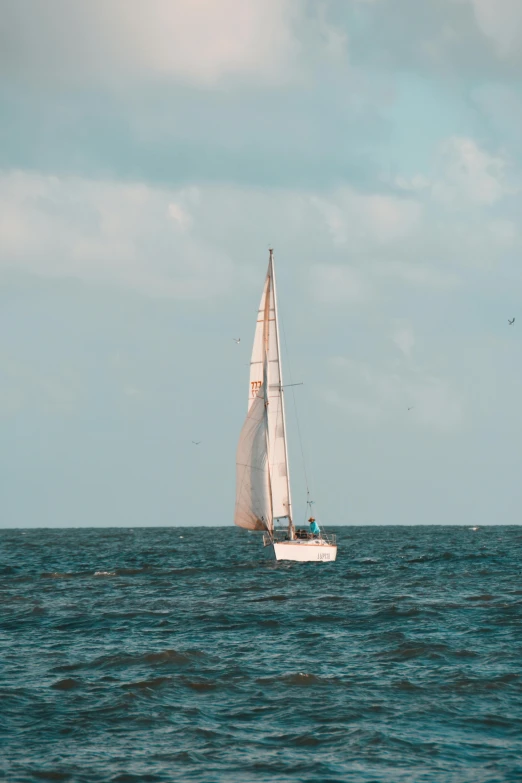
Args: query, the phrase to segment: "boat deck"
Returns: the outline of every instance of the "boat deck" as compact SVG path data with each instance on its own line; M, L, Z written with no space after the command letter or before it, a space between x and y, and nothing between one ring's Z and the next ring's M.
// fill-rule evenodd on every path
M317 535L301 530L296 530L296 534L294 539L290 539L287 531L274 531L273 534L265 533L263 537L263 542L265 546L275 543L292 542L296 543L301 542L313 542L318 545L336 546L336 535L324 533Z

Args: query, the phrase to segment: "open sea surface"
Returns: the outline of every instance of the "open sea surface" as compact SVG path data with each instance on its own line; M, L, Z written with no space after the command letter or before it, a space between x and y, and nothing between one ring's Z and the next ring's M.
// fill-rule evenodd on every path
M337 563L286 564L267 561L259 537L232 528L92 529L0 531L0 779L10 782L63 781L124 783L182 781L204 783L339 783L346 781L385 783L487 783L522 780L522 528L498 526L472 530L466 527L363 527L338 529L339 553Z

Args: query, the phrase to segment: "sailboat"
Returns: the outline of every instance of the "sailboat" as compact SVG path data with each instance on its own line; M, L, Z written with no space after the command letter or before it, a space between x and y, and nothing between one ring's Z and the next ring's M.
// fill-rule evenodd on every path
M269 250L268 268L258 313L250 369L247 415L240 434L236 458L236 499L234 521L236 525L247 530L263 532L263 543L271 557L276 560L305 561L335 561L337 553L336 536L326 534L317 528L315 533L296 529L293 519L289 471L284 397L273 250Z

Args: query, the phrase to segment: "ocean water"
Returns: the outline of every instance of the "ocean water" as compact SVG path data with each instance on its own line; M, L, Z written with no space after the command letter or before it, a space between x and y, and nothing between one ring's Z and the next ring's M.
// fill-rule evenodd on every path
M284 782L335 783L343 781L478 783L522 780L522 528L410 527L338 528L340 551L336 564L289 564L267 561L259 537L229 528L114 529L0 531L0 779L7 781L72 781L124 783L176 781L219 783Z

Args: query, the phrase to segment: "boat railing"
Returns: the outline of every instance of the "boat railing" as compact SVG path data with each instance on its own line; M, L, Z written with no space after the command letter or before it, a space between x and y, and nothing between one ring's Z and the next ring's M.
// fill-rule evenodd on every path
M332 545L336 545L336 534L324 533L322 533L320 537L327 543Z
M307 531L303 531L297 530L293 540L312 540L316 539L322 541L326 544L336 546L336 535L322 532L318 536ZM271 533L264 533L263 538L263 543L265 547L270 544L289 540L287 531L275 530Z

